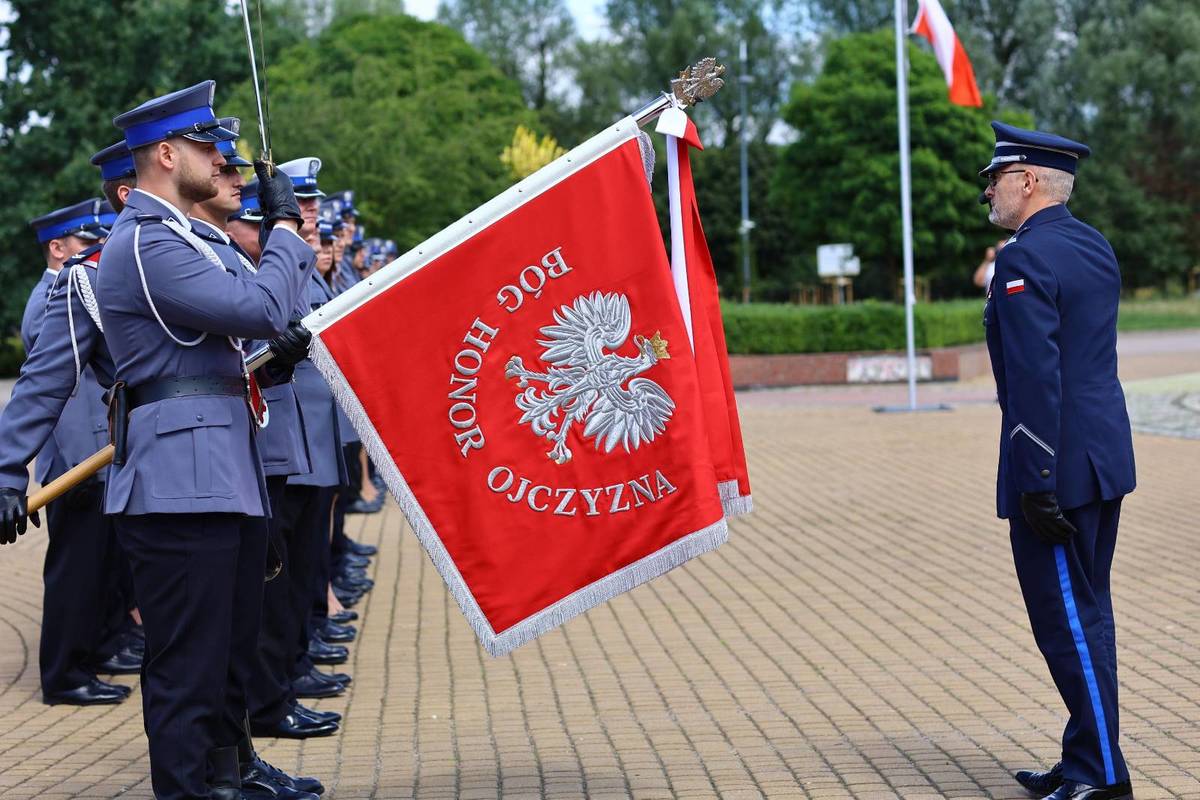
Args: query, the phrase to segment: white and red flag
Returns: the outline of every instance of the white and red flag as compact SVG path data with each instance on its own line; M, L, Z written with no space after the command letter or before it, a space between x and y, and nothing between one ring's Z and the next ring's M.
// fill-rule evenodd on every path
M716 275L702 227L690 163L690 149L703 149L695 124L679 109L671 109L661 117L657 129L666 135L668 164L667 172L671 237L671 268L677 296L684 318L698 373L709 443L723 506L729 516L748 513L753 509L747 465L735 397L732 385Z
M727 535L697 373L647 182L633 118L626 118L426 241L304 320L314 334L312 353L407 517L486 650L501 655L559 624L722 543Z
M982 100L968 56L944 10L938 0L919 0L919 7L911 29L912 33L922 36L931 43L935 56L947 82L950 101L963 106L981 107Z

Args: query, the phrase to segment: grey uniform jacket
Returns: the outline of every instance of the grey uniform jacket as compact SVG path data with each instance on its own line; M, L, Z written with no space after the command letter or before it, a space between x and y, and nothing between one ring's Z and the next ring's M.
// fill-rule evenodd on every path
M290 477L288 483L324 487L345 486L348 480L343 451L343 442L339 432L338 416L341 412L328 385L310 359L296 365L294 382L296 393L302 407L312 472ZM332 298L332 293L319 275L314 272L307 283L309 311L317 310Z
M113 362L102 334L89 315L78 293L70 288L65 279L58 282L46 303L40 334L35 336L7 405L0 416L0 486L25 492L28 484L27 465L51 438L67 405L77 399L84 388L82 376L76 393L76 347L80 366L90 368L100 385L109 386L113 379ZM105 443L106 433L90 437L85 436L73 441L74 450L65 450L66 465L73 466ZM87 266L85 278L94 286L96 275L95 267ZM39 454L38 480L43 480Z
M228 337L270 339L285 329L316 254L291 230L272 231L255 276L236 275L215 264L162 221L169 220L190 231L190 222L180 210L141 189L133 190L102 252L97 290L100 315L119 379L132 388L171 378L196 376L241 377L243 356ZM262 467L245 399L231 394L168 398L134 408L129 415L125 464L111 468L106 495L106 514L125 514L218 512L262 516L268 512Z
M263 397L268 406L268 424L258 431L257 444L265 476L284 476L310 472L311 468L304 433L301 411L291 379L262 389ZM223 232L204 221L193 219L193 231L208 242L228 269L236 274L253 275L255 270L253 263L245 252ZM266 341L254 340L244 344L247 354L257 350ZM302 308L307 313L306 295L293 314Z

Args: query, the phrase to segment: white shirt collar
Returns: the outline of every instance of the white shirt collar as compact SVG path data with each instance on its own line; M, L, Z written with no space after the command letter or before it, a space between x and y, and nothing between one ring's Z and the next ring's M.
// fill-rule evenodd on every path
M218 235L226 245L230 244L230 240L227 234L222 230L208 221L193 217L189 219L194 225L198 224L210 230Z
M153 193L141 188L134 188L133 192L139 192L143 194L166 207L174 219L181 224L188 224L188 217L174 205Z

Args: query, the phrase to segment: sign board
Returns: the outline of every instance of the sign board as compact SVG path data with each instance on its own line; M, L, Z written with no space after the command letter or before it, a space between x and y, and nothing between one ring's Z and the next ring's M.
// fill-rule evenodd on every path
M819 277L825 278L855 276L860 273L860 263L858 258L854 256L852 243L838 243L817 246L817 261Z

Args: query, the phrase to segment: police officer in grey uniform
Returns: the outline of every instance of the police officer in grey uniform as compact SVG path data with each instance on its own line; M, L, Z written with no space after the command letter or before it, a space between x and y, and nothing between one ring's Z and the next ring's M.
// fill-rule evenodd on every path
M266 555L266 516L270 511L250 412L242 340L283 335L313 260L313 251L298 234L301 217L288 179L261 162L255 164L269 237L255 276L232 275L193 233L187 215L195 203L212 198L223 159L214 143L237 136L212 114L212 80L148 102L113 119L134 156L138 185L129 195L101 257L96 293L100 317L119 378L112 395L115 453L105 500L130 563L146 636L143 702L155 795L162 800L242 797L236 745L243 735L244 689L231 662L231 651L256 647Z
M97 653L105 638L106 570L111 564L111 536L100 505L103 474L80 484L47 507L48 545L43 570L44 594L39 659L44 703L52 704L91 705L120 702L129 695L128 687L105 683L95 678ZM28 354L34 353L40 340L44 348L71 352L71 341L56 325L49 341L40 338L50 292L66 284L64 265L68 273L73 259L95 253L100 237L107 233L100 217L102 201L92 199L35 219L32 223L47 259L47 271L32 293L23 321L22 336ZM37 457L36 479L45 485L102 447L106 439L105 412L101 389L90 367L83 365L78 374L73 367L60 373L72 381L62 404L51 417L42 417L53 430L39 427L36 442L46 442ZM0 458L10 470L3 491L9 504L24 496L26 477L23 470L32 453L15 439L30 430L38 406L37 392L49 386L34 362L20 392L16 391L0 425ZM136 658L109 659L108 669L118 672L138 671Z

